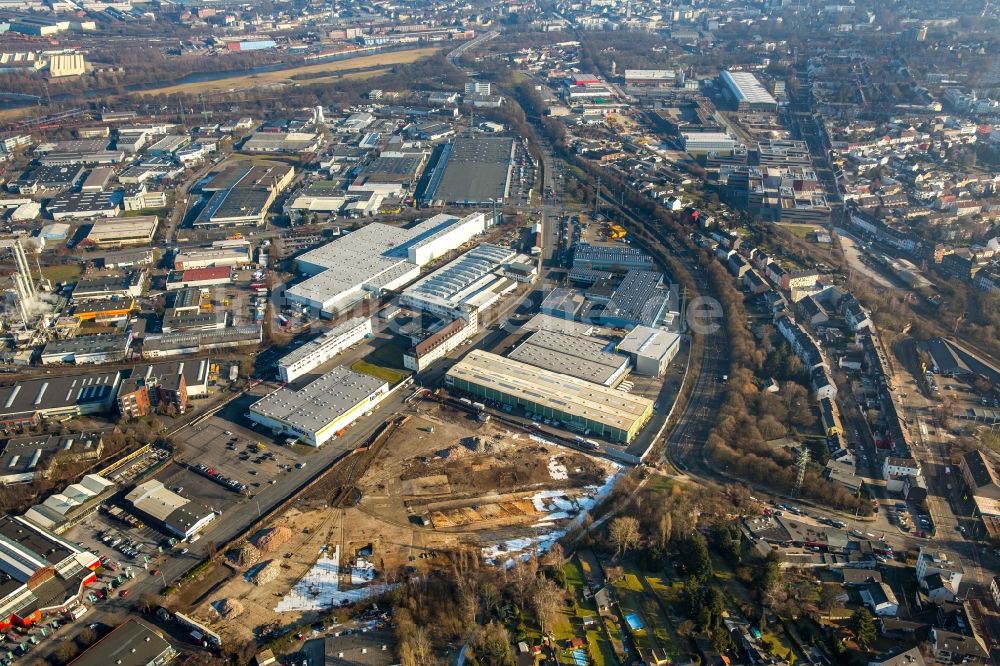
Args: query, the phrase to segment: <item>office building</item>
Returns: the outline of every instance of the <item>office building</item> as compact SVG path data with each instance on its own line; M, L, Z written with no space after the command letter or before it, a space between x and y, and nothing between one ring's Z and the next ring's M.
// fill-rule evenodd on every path
M465 317L450 320L439 320L439 325L423 326L418 333L410 335L411 345L403 354L404 367L418 373L426 370L436 361L444 357L475 335L478 331L478 312L474 310L467 313Z
M119 411L127 418L140 418L155 411L183 414L187 409L190 397L200 397L208 394L208 378L212 362L207 358L182 361L136 365L130 376L122 381L117 397Z
M290 382L307 373L333 358L348 348L364 339L373 332L371 318L352 318L342 323L289 353L278 361L278 377L283 382Z
M736 140L726 132L686 132L681 132L682 146L687 153L697 154L715 152L728 154L733 152L736 145Z

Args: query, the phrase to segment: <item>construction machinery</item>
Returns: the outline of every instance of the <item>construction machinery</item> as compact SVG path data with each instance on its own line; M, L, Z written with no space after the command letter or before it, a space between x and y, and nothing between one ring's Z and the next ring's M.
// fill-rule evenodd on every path
M603 234L610 240L620 240L626 237L627 233L626 229L617 223L607 222L603 227Z

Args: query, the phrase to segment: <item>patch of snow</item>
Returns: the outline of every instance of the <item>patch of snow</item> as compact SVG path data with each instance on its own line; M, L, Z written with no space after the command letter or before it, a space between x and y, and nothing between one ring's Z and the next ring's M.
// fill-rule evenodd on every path
M316 562L275 607L275 612L293 612L326 610L344 603L352 603L387 592L394 586L383 583L371 583L376 574L373 564L361 558L351 570L351 584L364 586L345 590L340 590L339 575L339 547L334 549L333 557L320 556Z
M535 524L536 528L551 528L555 521L571 519L561 527L532 536L508 540L482 549L483 558L487 564L509 568L515 566L517 559L526 560L533 554L541 554L548 551L555 542L569 531L580 525L589 511L608 495L623 472L622 466L615 463L608 463L609 472L603 485L586 486L578 496L570 498L565 490L555 490L539 491L532 496L532 501L537 510L546 514L540 521Z
M557 457L550 457L548 463L548 470L550 475L553 480L565 480L569 478L568 470L564 464L558 461Z

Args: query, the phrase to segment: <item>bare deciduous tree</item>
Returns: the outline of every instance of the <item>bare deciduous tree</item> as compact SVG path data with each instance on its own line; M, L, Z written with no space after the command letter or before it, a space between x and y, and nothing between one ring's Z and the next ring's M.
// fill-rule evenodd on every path
M622 555L638 546L640 537L638 520L630 516L623 516L614 519L610 524L608 533L611 544L615 547L616 555L619 559Z

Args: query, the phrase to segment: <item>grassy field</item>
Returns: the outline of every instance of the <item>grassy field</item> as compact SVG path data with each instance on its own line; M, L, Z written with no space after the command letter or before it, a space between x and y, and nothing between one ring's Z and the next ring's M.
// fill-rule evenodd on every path
M82 272L82 266L76 262L56 265L44 266L41 269L42 275L53 283L61 282L72 281L79 277Z
M797 237L805 239L813 232L817 231L818 227L808 224L799 224L779 223L779 227L788 231Z
M243 89L247 88L296 83L292 78L297 75L325 72L334 73L340 71L411 63L430 56L440 50L439 48L421 48L402 51L398 51L324 63L309 64L277 71L223 78L219 80L170 85L141 91L140 95L178 94L177 93L195 94ZM375 70L364 72L355 72L357 78L366 78L376 76L386 70ZM306 84L324 80L322 79L307 79L298 83Z
M359 360L351 365L351 369L358 373L367 374L384 380L389 383L390 387L394 386L403 380L411 374L409 371L399 370L378 365L363 360Z
M390 71L389 68L375 68L363 71L346 72L346 73L307 79L303 80L297 80L290 82L294 85L302 85L319 83L324 84L330 84L346 80L362 80L381 76Z

